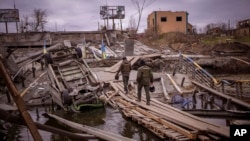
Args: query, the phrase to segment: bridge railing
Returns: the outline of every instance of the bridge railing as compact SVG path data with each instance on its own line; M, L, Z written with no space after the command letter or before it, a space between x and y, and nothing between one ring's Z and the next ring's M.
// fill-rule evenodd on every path
M180 69L185 71L191 78L192 79L200 83L209 87L225 94L233 96L237 98L242 99L245 97L250 98L250 80L223 80L219 81L215 78L213 76L200 66L193 60L189 57L183 54L180 54L179 59L179 67Z

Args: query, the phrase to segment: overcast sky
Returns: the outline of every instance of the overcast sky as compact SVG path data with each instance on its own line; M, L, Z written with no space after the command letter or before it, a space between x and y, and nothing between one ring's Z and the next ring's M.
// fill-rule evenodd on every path
M90 31L98 29L98 21L102 25L105 23L100 18L100 7L107 4L110 6L119 6L117 5L125 6L125 19L122 20L123 28L128 28L129 19L132 15L137 21L138 15L135 8L132 3L131 0L0 0L0 9L9 9L14 7L14 1L15 1L17 10L18 8L20 17L23 17L23 15L31 15L34 9L38 9L47 10L48 16L48 22L46 25L45 30L50 31ZM250 19L250 0L155 0L153 3L146 7L143 11L142 19L140 24L139 31L142 32L147 26L147 17L151 12L156 11L185 11L189 13L188 22L194 25L198 28L204 28L206 24L213 23L217 23L222 22L227 23L230 21L231 26L236 25L237 21L246 19ZM16 32L15 23L8 23L8 32ZM5 24L0 22L0 33L3 32L5 33ZM116 25L118 25L119 21L115 20ZM111 25L112 21L110 20L109 24Z

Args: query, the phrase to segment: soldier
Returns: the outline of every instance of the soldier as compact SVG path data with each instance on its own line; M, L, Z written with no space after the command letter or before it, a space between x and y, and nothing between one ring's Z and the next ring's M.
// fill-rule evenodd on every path
M147 105L150 105L150 97L149 92L150 84L154 83L153 82L153 75L151 69L147 66L146 65L144 60L141 60L140 62L141 66L138 70L137 77L136 79L138 87L137 100L139 103L141 100L141 90L143 86L146 94Z
M130 62L125 58L127 57L123 57L123 61L119 69L116 74L118 77L120 70L122 74L122 78L124 86L124 90L126 93L127 95L128 91L128 84L130 72L132 69Z

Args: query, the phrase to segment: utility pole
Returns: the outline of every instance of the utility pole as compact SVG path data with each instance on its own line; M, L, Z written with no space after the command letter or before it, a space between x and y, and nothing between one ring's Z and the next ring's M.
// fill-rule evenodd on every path
M16 28L18 34L18 25L16 21ZM14 1L14 9L16 9L15 2L15 0Z
M109 23L109 16L108 14L107 23L107 29L108 31Z
M99 20L98 23L98 31L100 31L99 24Z
M120 25L121 31L123 31L122 26L122 19L120 19Z
M6 33L8 33L8 23L6 22L5 21Z
M115 30L114 18L114 14L113 11L116 9L110 9L112 10L112 18L113 24L112 29Z

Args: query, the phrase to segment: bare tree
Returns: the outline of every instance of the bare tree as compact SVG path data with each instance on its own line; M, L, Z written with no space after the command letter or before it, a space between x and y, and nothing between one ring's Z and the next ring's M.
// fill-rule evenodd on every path
M45 24L47 23L47 11L45 10L38 9L34 9L33 13L30 15L24 15L21 20L19 26L21 30L21 32L34 31L32 32L44 31Z
M219 28L223 31L226 31L227 29L227 24L222 22L220 23L211 23L206 25L204 29L205 33L211 29L215 28Z
M27 32L29 27L29 21L30 17L27 15L23 15L21 19L19 24L19 28L21 33Z
M131 0L133 5L134 5L138 13L138 21L136 29L136 33L137 32L139 27L142 15L142 13L144 9L145 8L154 2L156 0Z
M198 30L196 25L194 25L191 32L194 34L197 34Z
M34 9L32 16L33 20L33 27L34 25L33 29L35 30L32 30L36 32L40 31L44 31L45 24L47 23L47 12L46 10L38 9Z
M133 31L137 30L136 29L136 22L134 16L132 16L134 15L130 16L129 25L128 26L128 30Z
M127 30L130 36L134 36L136 33L136 22L134 16L132 15L131 17L130 15L129 24L126 30Z

